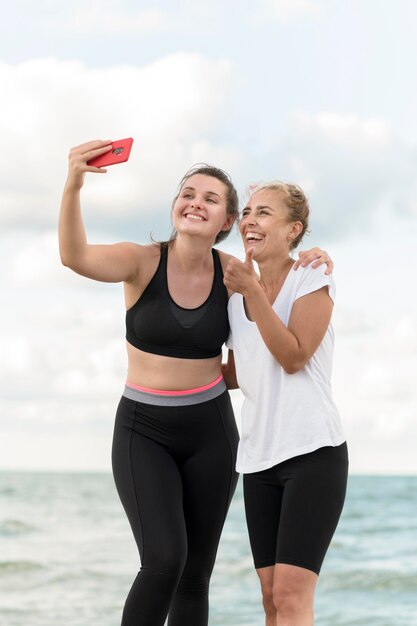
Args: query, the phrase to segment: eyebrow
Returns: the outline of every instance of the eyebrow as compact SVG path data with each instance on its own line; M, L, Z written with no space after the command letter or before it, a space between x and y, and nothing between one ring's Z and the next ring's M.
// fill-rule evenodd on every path
M182 191L187 190L197 191L194 189L196 188L190 187L192 186L182 187ZM220 197L220 195L213 191L207 191L206 193L217 196L219 199Z
M265 209L269 209L273 211L273 208L267 205L256 205L258 206L254 207L256 210ZM243 210L252 208L249 206L245 206Z

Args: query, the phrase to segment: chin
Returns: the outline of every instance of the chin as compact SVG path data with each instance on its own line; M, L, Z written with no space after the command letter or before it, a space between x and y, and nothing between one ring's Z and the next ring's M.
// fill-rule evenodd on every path
M250 244L247 244L244 246L245 250L245 254L249 249L253 248L254 250L253 254L253 258L255 258L258 256L259 252L259 250L257 246L254 246Z

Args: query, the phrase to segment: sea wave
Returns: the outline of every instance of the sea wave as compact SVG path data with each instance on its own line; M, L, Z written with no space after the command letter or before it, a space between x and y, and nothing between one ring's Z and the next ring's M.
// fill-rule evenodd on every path
M13 519L7 519L0 522L0 536L18 536L28 534L34 532L38 530L35 526L19 520Z
M109 475L49 474L0 473L0 496L3 486L17 488L11 497L0 497L0 587L0 626L55 626L59 624L112 626L120 621L124 600L137 573L138 557L132 534ZM342 517L320 574L316 600L318 623L324 626L417 626L417 564L415 559L417 494L417 477L397 477L393 478L353 477ZM226 521L211 583L210 622L213 626L260 625L263 621L259 581L253 566L244 514L242 485L240 481ZM399 493L407 495L407 500L398 497Z
M327 589L349 591L347 590L379 591L414 592L417 587L417 573L406 573L396 570L383 571L377 570L358 569L347 572L342 575L334 575L325 581Z
M39 562L23 560L15 561L0 561L0 576L4 575L15 574L28 573L43 570L45 569L45 566Z

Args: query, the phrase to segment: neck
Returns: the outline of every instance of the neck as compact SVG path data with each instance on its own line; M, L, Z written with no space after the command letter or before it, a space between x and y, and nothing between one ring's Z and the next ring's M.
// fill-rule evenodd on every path
M212 263L212 251L213 241L205 241L200 238L193 236L194 237L177 236L172 245L171 254L174 257L177 264L187 269L202 267Z
M290 268L294 261L289 255L287 251L285 253L274 255L274 257L270 257L264 261L259 261L255 260L258 264L261 282L267 287L274 288L275 285L280 284L284 281Z

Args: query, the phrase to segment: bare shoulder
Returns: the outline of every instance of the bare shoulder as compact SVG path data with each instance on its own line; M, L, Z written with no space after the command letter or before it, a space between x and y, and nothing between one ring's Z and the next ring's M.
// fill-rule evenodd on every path
M223 274L225 274L229 261L235 259L236 257L228 253L218 250L218 251L220 258ZM233 293L228 287L227 290L229 299L230 297Z
M130 244L126 244L126 249L130 249L131 253L135 255L137 271L133 274L130 279L124 282L125 300L126 308L129 309L138 299L141 295L157 269L160 259L160 244L137 245L135 244L129 248Z
M155 244L140 244L132 242L120 242L111 245L116 249L119 249L120 252L130 255L135 256L142 259L150 258L155 255L159 253L159 245Z
M230 260L237 258L235 256L220 250L217 250L219 254L220 259L223 271L224 273Z
M136 272L132 277L130 281L125 281L135 283L139 280L141 283L144 279L146 281L150 272L153 272L158 262L160 255L160 245L152 243L146 245L129 242L122 242L119 244L114 244L119 246L122 253L129 257L133 264L133 266L140 270L140 276Z
M159 244L141 244L130 242L120 242L112 244L110 246L114 251L114 253L127 259L134 262L135 264L140 263L141 266L149 260L150 261L159 256L160 252Z

